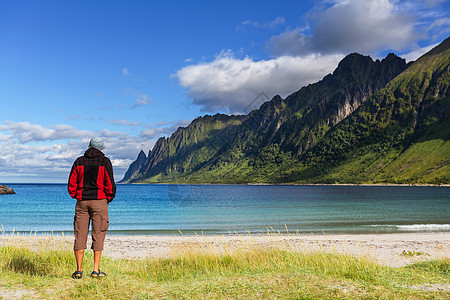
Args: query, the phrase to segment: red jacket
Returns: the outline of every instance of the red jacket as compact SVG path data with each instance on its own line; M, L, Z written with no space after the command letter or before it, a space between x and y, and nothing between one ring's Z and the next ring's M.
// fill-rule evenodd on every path
M68 185L68 191L71 197L80 200L86 200L107 199L109 203L115 197L116 191L116 187L113 175L113 170L111 162L101 151L94 148L90 148L85 152L84 156L77 158L73 165L69 176Z

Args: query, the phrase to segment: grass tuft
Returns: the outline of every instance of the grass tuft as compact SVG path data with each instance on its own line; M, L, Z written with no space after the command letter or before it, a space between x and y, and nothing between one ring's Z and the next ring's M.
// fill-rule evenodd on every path
M418 270L423 270L429 272L434 273L438 275L450 276L450 258L446 258L442 259L437 259L428 261L420 262L417 263L406 267L407 268Z
M60 275L61 268L65 269L70 266L73 266L73 252L66 250L63 251L59 250L47 250L35 251L24 248L16 248L13 246L0 247L0 253L3 263L2 268L7 271L29 275L40 276L51 276L55 277Z

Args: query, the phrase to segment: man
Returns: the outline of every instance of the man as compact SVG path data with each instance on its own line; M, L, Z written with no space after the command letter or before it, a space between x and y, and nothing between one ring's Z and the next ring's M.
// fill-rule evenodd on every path
M103 277L107 275L99 269L100 261L106 232L109 226L108 205L115 197L116 189L113 174L113 170L111 162L102 152L104 148L104 142L100 137L95 137L90 140L89 148L85 151L84 156L77 158L73 165L69 176L68 185L68 191L71 197L77 200L75 208L74 227L74 250L77 267L77 271L72 274L73 278L78 279L82 278L83 270L82 264L89 231L89 224L92 219L92 246L91 248L94 252L94 268L91 277Z

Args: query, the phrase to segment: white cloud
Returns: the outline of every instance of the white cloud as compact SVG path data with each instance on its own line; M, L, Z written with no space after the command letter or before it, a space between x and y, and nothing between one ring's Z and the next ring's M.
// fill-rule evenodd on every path
M418 48L408 53L402 54L400 56L406 59L407 62L414 61L418 59L421 56L429 51L433 48L437 46L439 44L434 44L422 48Z
M192 121L192 119L184 119L186 120L172 121L164 121L156 123L155 125L159 127L160 126L165 126L170 125L170 128L174 131L180 127L185 127L191 123Z
M245 108L262 92L271 97L278 95L284 97L308 84L319 80L325 75L333 71L337 64L343 57L343 55L320 55L310 54L303 57L294 57L284 56L268 60L255 61L248 57L241 59L235 58L230 51L224 51L211 62L188 66L178 71L173 77L177 78L181 86L188 89L188 93L195 104L202 106L203 110L209 112L216 112L220 110L232 113L248 113Z
M450 18L440 18L442 19L435 20L430 26L430 28L432 28L444 26L448 28L448 27L450 24Z
M140 150L147 151L152 148L157 138L163 134L172 134L171 127L156 128L152 135L150 131L133 136L121 131L102 130L94 132L78 129L69 125L61 124L49 127L25 122L4 122L0 127L0 182L65 182L73 162L77 157L82 155L87 148L91 137L100 136L105 140L105 148L104 153L112 160L116 180L121 180L129 165L136 157Z
M450 32L450 18L444 17L445 18L440 18L435 20L429 27L429 31L432 32L431 40L437 40L443 35L448 36Z
M128 134L127 133L119 131L113 131L106 129L104 129L100 131L100 136L103 137L107 137L124 138L128 136Z
M174 127L188 122L186 119L178 122L169 122L161 127L149 127L143 130L139 135L131 136L125 132L105 129L95 132L80 130L71 126L62 124L50 127L24 122L6 122L0 125L0 182L66 182L73 161L84 153L88 146L90 138L94 136L101 136L105 142L105 148L104 153L112 160L116 181L120 180L130 165L141 150L147 151L152 149L157 139L161 136L167 134L169 135L179 127Z
M76 139L92 135L92 132L89 131L79 130L69 125L58 125L50 127L46 127L39 125L35 124L31 124L28 122L20 122L16 123L7 121L0 129L8 131L12 133L14 138L18 140L23 143L33 142L38 141L47 141L65 139Z
M416 17L411 13L398 10L395 3L388 0L335 0L332 5L324 9L322 7L310 13L311 31L309 35L297 28L272 37L268 43L274 56L287 55L293 55L300 56L309 53L320 53L325 54L358 52L366 54L373 54L379 51L389 49L398 51L406 49L416 42L420 35L414 29Z
M160 136L158 135L162 132L161 131L157 129L159 128L149 128L142 130L141 134L142 136L153 137Z
M122 75L127 76L129 75L129 72L127 68L123 68L122 71Z
M137 94L138 98L135 101L135 103L132 108L135 108L140 106L144 106L148 105L151 100L152 99L149 99L148 95L144 94L141 94L140 92L138 93Z
M236 31L245 31L247 27L251 26L252 27L266 29L275 29L279 26L285 23L285 18L283 17L278 17L273 20L264 23L260 23L256 21L253 21L247 20L243 22L236 27Z
M65 182L72 163L75 158L80 155L80 151L76 151L76 148L71 148L66 145L60 143L49 145L41 145L23 144L19 141L13 139L7 142L0 142L0 156L4 162L0 174L0 178L5 182L12 182L17 181L22 182L27 179L32 182L39 182L46 181L46 178L53 178L53 181Z
M150 127L141 131L141 135L142 137L151 138L156 138L161 136L165 134L170 134L174 131L170 128L166 127Z
M115 125L126 126L137 126L142 125L138 122L131 121L125 120L107 120L107 122L108 122Z
M11 136L6 135L1 132L0 133L0 141L5 141L11 138L9 137ZM2 130L1 127L0 125L0 130Z
M136 108L134 107L142 106L146 106L148 103L148 96L144 94L142 95L141 95L137 98L133 107Z

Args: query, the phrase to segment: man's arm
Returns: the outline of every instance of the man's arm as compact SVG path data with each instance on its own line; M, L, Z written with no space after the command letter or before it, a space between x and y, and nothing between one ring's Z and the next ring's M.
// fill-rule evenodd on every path
M76 161L75 161L70 172L68 182L68 193L69 193L71 197L75 199L78 185L78 170L76 166Z
M114 179L113 170L113 168L110 160L108 158L105 167L106 173L104 177L104 180L105 194L107 198L108 202L111 202L115 196L116 192L116 187Z

